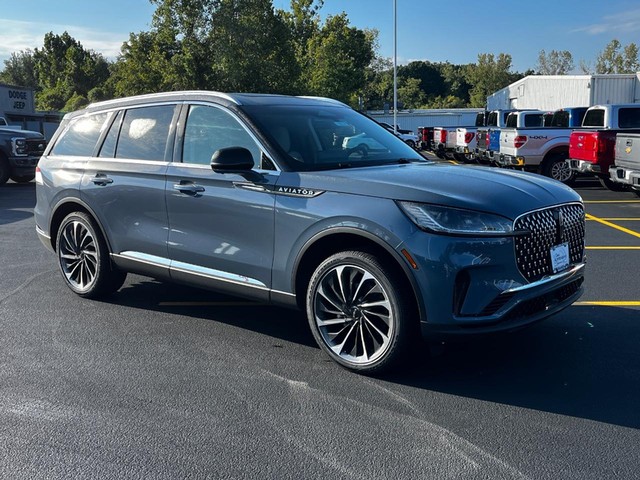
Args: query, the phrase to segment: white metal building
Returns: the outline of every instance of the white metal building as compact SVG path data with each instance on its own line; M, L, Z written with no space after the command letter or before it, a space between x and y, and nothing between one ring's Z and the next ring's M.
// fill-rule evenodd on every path
M474 125L477 113L484 111L484 109L472 108L458 108L456 109L435 109L425 110L399 111L397 114L397 123L399 128L403 129L407 129L417 133L419 127L423 127L436 126L440 127L453 126L467 126ZM393 126L394 117L392 113L386 113L382 111L371 111L367 114L379 122L385 122Z
M565 107L586 106L601 104L626 103L640 103L640 73L635 74L583 75L528 76L500 90L487 98L488 110L518 108L531 108L543 110L554 110Z

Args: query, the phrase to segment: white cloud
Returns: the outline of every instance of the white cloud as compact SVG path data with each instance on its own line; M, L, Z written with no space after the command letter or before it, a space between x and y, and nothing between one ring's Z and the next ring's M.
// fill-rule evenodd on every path
M81 43L84 48L93 50L112 60L119 54L122 43L128 40L128 33L100 31L79 26L8 20L0 19L0 61L7 59L13 53L28 49L42 48L45 34L51 32L59 35L66 31L75 39Z
M640 32L640 9L637 9L616 14L604 16L601 22L589 25L572 30L575 33L583 32L592 35L597 35L605 33L615 34L626 33L635 33Z

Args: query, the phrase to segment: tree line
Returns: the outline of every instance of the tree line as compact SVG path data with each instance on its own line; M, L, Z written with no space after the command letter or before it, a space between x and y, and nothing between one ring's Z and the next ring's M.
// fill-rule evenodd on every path
M374 29L359 29L351 26L346 13L320 18L323 0L291 0L289 10L275 9L272 0L150 0L156 7L149 30L130 34L116 61L109 61L101 54L88 49L66 32L45 34L42 47L12 53L0 74L0 82L36 89L36 109L50 111L72 111L94 101L145 93L195 89L325 96L338 99L360 109L381 109L391 105L393 97L393 72L391 61L378 55L378 32ZM446 62L417 61L398 67L398 100L402 108L435 108L484 107L488 95L527 75L538 74L567 74L575 68L573 57L569 51L541 50L535 70L512 72L512 57L508 54L481 53L474 64L457 65ZM613 40L598 55L594 67L581 60L580 69L585 73L633 73L639 70L638 47L633 43L623 47L618 40Z

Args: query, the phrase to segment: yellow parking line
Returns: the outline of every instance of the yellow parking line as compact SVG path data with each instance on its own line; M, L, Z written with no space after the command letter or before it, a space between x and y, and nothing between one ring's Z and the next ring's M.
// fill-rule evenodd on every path
M575 302L574 305L602 306L640 306L640 301L583 301L579 302Z
M587 204L605 204L626 203L640 203L640 200L605 200L601 201L585 201L582 203Z
M589 214L585 214L587 219L597 221L597 222L610 227L639 238L640 238L640 233L634 231L614 224L602 219Z
M640 218L636 218L616 217L600 217L599 216L600 220L613 221L640 221ZM587 218L587 220L595 220L592 218Z

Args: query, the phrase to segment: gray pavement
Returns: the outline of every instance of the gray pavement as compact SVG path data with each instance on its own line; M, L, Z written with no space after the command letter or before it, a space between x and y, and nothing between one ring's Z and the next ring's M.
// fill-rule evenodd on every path
M610 479L640 479L640 348L640 199L632 194L607 192L591 181L581 181L576 188L586 200L588 264L585 295L577 305L546 321L515 334L467 340L446 345L435 356L423 351L409 370L377 379L352 374L329 360L314 343L301 313L131 275L123 288L107 302L88 301L75 296L64 286L52 255L36 239L32 214L35 198L34 184L0 186L0 479L103 478L299 478Z

